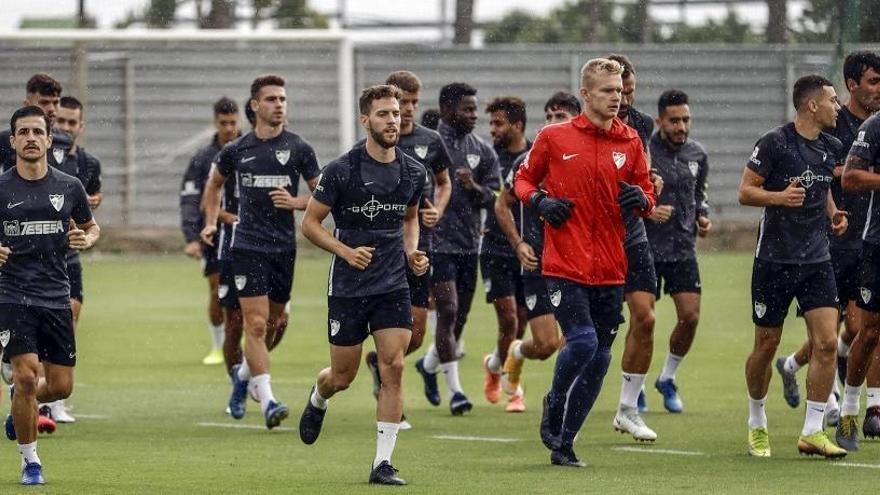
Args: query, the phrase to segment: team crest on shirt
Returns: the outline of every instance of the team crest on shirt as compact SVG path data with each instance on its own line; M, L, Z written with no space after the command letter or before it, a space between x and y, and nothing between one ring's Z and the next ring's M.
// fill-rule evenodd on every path
M60 211L64 204L64 194L49 194L49 200L52 205L56 211Z
M860 290L860 294L863 301L863 302L867 304L871 299L872 297L872 291L869 289L865 287L861 287Z
M699 169L699 163L696 161L689 161L688 164L689 171L691 172L692 176L696 177L698 173Z
M279 163L285 165L288 161L292 152L288 149L283 150L275 150L275 156Z
M617 168L620 169L625 165L627 157L625 153L621 152L613 152L612 155L613 160Z
M468 163L471 169L475 169L479 164L481 160L481 156L477 154L467 154L466 157Z
M337 320L331 319L329 320L330 326L330 333L331 337L336 336L339 332L341 328L341 323Z
M537 295L532 294L534 295L529 295L527 296L525 301L526 303L527 309L531 311L535 308L537 301Z
M56 148L52 148L52 154L57 164L61 164L63 162L64 158L64 154L65 152L63 148L59 148L55 147Z
M220 299L225 298L228 293L229 289L228 285L222 284L218 286L218 296Z
M414 146L414 151L417 156L422 159L425 159L427 155L428 151L428 146L426 145L418 145Z
M561 290L557 290L551 294L550 299L551 303L554 307L558 307L561 302L562 295Z
M234 278L234 282L237 290L241 291L242 290L243 290L246 285L247 281L247 277L243 275L236 275Z
M10 330L3 330L0 334L0 347L4 347L5 348L8 343L10 339Z
M766 306L764 303L756 302L754 304L754 311L758 318L762 318L766 313Z

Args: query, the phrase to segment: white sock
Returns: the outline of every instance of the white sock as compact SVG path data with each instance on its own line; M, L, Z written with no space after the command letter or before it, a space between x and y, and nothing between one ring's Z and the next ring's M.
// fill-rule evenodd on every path
M880 407L880 388L868 387L866 397L867 395L867 401L866 408L876 407Z
M802 366L796 362L795 357L795 353L786 357L783 368L786 372L791 373L796 373Z
M646 378L646 374L636 374L624 372L622 374L623 379L621 383L620 402L620 406L635 409L637 406L638 397L644 384Z
M259 399L262 412L265 413L269 406L270 402L275 401L275 398L272 392L270 380L270 375L266 373L252 377L252 381L251 386L253 386L256 394Z
M843 340L841 336L838 337L837 352L838 356L843 357L847 357L850 349L850 344L848 344Z
M490 355L487 366L490 371L495 374L500 374L502 370L502 364L496 347Z
M465 355L465 347L464 343L463 338L461 338L456 341L456 345L455 358L458 359Z
M310 397L310 401L313 406L319 409L326 410L328 405L328 400L321 397L318 391L317 383Z
M749 417L748 424L750 429L759 428L767 428L767 418L765 409L766 397L759 399L754 399L749 396Z
M373 467L374 468L384 461L391 463L391 458L395 445L398 434L399 427L399 423L377 422L377 443L376 456L374 460Z
M514 360L521 362L524 361L525 357L522 352L522 341L516 343L511 351L512 357L513 355Z
M429 347L423 359L423 367L426 372L434 374L438 372L438 368L440 365L439 356L437 352L435 344L432 343Z
M829 411L838 410L839 408L839 404L837 398L837 396L832 392L829 396L827 403L826 410Z
M659 380L662 381L674 379L677 369L684 357L675 355L671 353L668 353L664 367L659 377Z
M458 362L456 361L446 363L442 363L440 366L446 379L447 385L451 395L455 393L463 393L458 374Z
M237 373L239 380L243 381L247 381L252 378L250 370L246 359L243 358Z
M22 465L29 463L33 463L42 464L37 454L36 450L37 446L37 442L35 441L28 444L19 444L18 446L22 459Z
M427 328L429 332L433 334L435 332L437 324L437 311L433 309L429 309L427 316Z
M806 403L806 409L805 420L802 432L802 436L806 436L811 435L819 431L823 430L825 411L827 406L826 402L811 401L807 400Z
M209 324L209 327L211 332L212 342L212 350L218 350L222 349L225 335L224 324L222 323L218 325Z
M860 392L861 387L855 387L845 384L844 390L843 403L841 409L841 416L857 416L859 412Z

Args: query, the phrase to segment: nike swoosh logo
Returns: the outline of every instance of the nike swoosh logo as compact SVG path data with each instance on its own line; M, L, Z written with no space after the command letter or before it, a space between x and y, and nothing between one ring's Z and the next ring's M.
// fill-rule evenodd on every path
M580 155L578 154L563 154L562 159L565 161L569 160L578 156Z
M254 156L250 157L241 159L241 163L246 163L254 160L257 158Z
M367 186L374 184L374 181L369 181L371 182L365 182L364 185Z
M7 208L10 209L14 208L24 203L24 201L20 201L22 202L14 203L8 203Z
M631 378L627 376L622 377L628 382L631 382Z

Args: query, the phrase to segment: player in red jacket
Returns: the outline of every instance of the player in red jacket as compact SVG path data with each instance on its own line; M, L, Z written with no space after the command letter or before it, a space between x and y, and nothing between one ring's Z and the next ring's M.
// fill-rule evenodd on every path
M607 59L592 59L581 70L581 95L585 103L583 114L567 123L547 126L538 135L528 156L515 177L515 193L523 203L532 207L546 220L543 269L555 314L566 340L566 346L559 352L551 389L545 397L540 431L543 443L551 450L551 463L558 465L583 467L572 449L574 439L597 397L610 361L610 350L620 322L627 263L623 245L625 231L621 210L629 208L646 217L652 213L655 201L645 154L638 134L616 117L622 94L621 65Z

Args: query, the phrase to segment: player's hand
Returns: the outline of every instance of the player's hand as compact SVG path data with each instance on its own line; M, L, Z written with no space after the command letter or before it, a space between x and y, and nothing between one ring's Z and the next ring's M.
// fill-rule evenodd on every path
M2 267L7 262L8 258L11 253L11 249L5 246L0 245L0 267Z
M703 238L707 237L712 228L712 222L708 217L704 216L699 216L697 219L698 235Z
M657 169L650 169L650 179L653 185L654 189L655 197L659 198L664 186L664 182Z
M72 219L69 222L69 230L67 234L70 248L76 250L84 250L90 247L85 231L79 228Z
M233 224L238 221L238 216L234 214L227 211L221 211L218 216L219 223L228 224Z
M350 248L348 253L344 258L349 265L361 271L365 270L370 263L372 259L375 247L362 246L351 250Z
M416 250L406 256L410 268L416 276L423 276L428 271L429 261L425 252Z
M97 194L87 196L88 202L91 209L93 210L97 209L100 205L102 201L103 197L102 193L95 193Z
M795 180L790 183L788 187L782 191L779 192L780 206L794 208L802 206L805 200L806 190L800 186L800 179L795 177Z
M280 209L292 211L296 209L304 209L304 205L301 205L302 201L297 201L297 198L293 196L283 187L277 187L277 188L269 192L274 207Z
M538 266L538 260L531 245L524 241L520 241L516 247L516 255L523 268L529 271L535 271Z
M473 178L473 172L469 168L464 167L456 169L455 173L457 180L461 183L462 187L468 190L474 189L476 185Z
M833 172L833 177L838 179L842 177L845 168L846 167L842 165L838 165L834 167Z
M183 250L186 255L192 258L197 259L201 259L202 255L201 241L193 241L186 244Z
M428 198L424 198L424 208L419 209L421 221L426 228L434 228L439 221L440 217L439 211Z
M570 218L572 209L574 205L573 201L563 198L561 199L548 197L543 191L539 191L531 196L529 201L534 209L554 228L558 228Z
M658 223L664 223L668 221L671 217L674 211L674 207L671 205L658 205L655 209L651 216L648 218L651 220Z
M214 246L214 238L217 232L217 228L216 225L207 225L201 230L200 237L202 242L210 246Z
M843 235L846 231L848 227L848 218L849 212L841 210L836 210L832 215L832 231L833 235L838 236Z
M637 208L641 210L646 210L649 206L649 202L646 195L640 186L636 185L632 185L622 181L618 181L619 191L617 200L622 210L623 209L632 209Z

